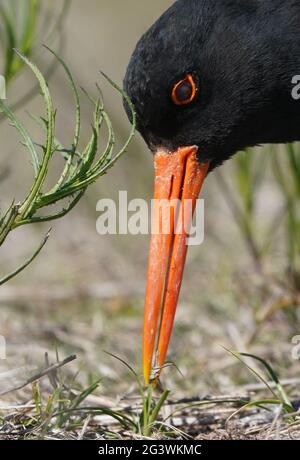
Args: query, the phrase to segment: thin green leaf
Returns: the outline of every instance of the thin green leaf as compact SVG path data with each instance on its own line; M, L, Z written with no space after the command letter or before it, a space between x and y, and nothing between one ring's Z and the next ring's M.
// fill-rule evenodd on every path
M11 122L14 128L18 130L24 142L24 143L31 155L32 162L34 169L35 173L35 177L37 176L39 171L40 165L40 161L33 142L28 132L22 123L18 119L14 113L8 108L2 100L0 100L0 110L4 113Z
M50 236L50 232L51 230L50 229L40 245L31 257L23 264L13 272L10 274L0 279L0 286L6 283L15 277L31 264L34 260L39 254L47 242Z

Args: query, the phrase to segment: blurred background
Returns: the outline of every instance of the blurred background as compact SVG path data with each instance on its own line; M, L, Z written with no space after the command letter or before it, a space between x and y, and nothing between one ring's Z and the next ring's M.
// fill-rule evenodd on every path
M229 392L237 386L248 383L252 378L222 347L243 351L250 351L273 363L283 379L296 377L300 363L292 358L292 338L300 333L299 305L300 301L300 164L299 145L289 146L266 146L242 153L208 178L203 195L205 199L205 243L190 250L170 357L180 368L182 376L174 369L166 372L165 383L175 391L194 393ZM128 190L128 198L151 198L153 177L152 157L137 133L126 155L104 176L91 186L76 208L61 220L54 222L51 238L37 258L22 274L0 288L0 334L7 339L7 359L0 362L0 372L20 366L43 363L45 350L53 356L57 347L62 357L76 352L83 381L98 375L104 378L102 391L113 398L127 391L130 378L122 365L104 354L103 349L121 356L139 370L143 302L149 238L144 236L99 236L96 232L96 204L100 198L118 199L119 190ZM47 74L52 57L41 45L45 43L58 51L69 65L77 85L86 89L91 94L96 93L95 82L103 89L106 109L111 117L119 145L123 145L131 128L124 113L120 96L100 75L100 69L121 85L130 56L138 39L173 1L167 0L152 2L144 0L71 0L68 10L61 16L63 0L41 1L42 6L34 36L34 48L30 54L31 59ZM32 165L15 131L1 115L0 124L1 148L0 206L2 213L13 200L22 201L32 182ZM11 233L1 248L0 267L3 276L14 269L32 253L47 231L49 224L38 224L21 228ZM30 70L23 68L10 80L7 90L7 105L19 104L16 111L38 143L43 132L27 114L43 115L42 98L36 95L23 103L17 104L35 83ZM74 105L71 92L63 71L58 67L47 77L57 108L57 137L66 145L71 145L74 129ZM91 106L83 97L83 142L90 136ZM5 29L0 23L3 49L0 58L0 73L5 75ZM56 181L58 166L54 163L48 179ZM50 36L46 30L59 22ZM0 1L1 7L7 8L10 2ZM12 2L20 6L21 0Z

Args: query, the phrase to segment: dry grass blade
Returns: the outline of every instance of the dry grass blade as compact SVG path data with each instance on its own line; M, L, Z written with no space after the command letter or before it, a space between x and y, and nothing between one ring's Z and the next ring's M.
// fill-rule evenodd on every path
M40 371L28 379L26 380L21 384L17 385L17 386L3 392L0 391L0 395L2 396L6 394L11 392L20 390L26 386L31 384L50 374L77 359L76 355L71 355L62 361L54 364L41 371Z

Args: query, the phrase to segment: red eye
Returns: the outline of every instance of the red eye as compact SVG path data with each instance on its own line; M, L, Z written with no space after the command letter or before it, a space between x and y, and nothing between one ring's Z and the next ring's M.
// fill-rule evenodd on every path
M187 105L192 102L195 98L198 90L197 86L192 75L188 74L185 78L181 80L173 87L172 94L172 100L174 104L180 106Z

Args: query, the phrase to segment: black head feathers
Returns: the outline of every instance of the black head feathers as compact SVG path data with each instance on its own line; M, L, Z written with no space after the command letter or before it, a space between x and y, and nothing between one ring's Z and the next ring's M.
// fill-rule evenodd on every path
M292 0L223 0L178 0L161 17L140 40L130 61L124 81L124 89L132 100L137 113L138 129L152 150L162 146L172 150L182 146L195 145L199 147L199 161L211 160L214 168L237 151L256 144L286 142L300 139L300 102L292 98L292 78L300 73L300 2ZM198 94L185 104L175 104L172 95L177 84L186 79L188 75L192 76ZM188 96L189 87L183 89Z

